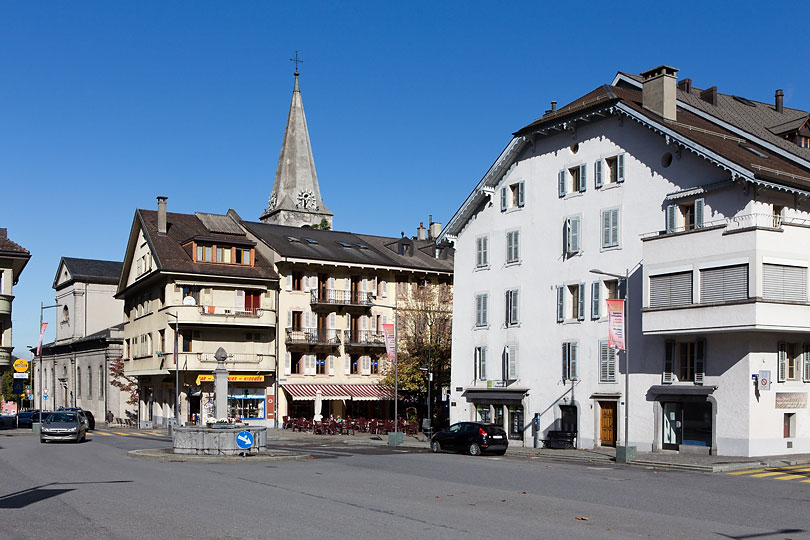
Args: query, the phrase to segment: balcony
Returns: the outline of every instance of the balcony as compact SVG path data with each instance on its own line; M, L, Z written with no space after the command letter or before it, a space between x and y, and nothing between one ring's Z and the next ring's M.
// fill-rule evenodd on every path
M269 371L275 371L275 355L271 354L237 353L229 353L225 365L229 371L248 371L252 372ZM217 363L214 352L183 352L178 354L181 370L197 370L205 372L213 371L216 367ZM173 368L173 364L172 353L167 353L167 364Z
M12 351L14 347L0 347L0 367L7 367L11 365Z
M785 219L769 214L748 214L704 224L702 228L666 233L658 232L642 236L643 261L642 332L648 335L666 335L753 331L803 332L810 324L810 305L807 301L807 291L799 287L793 290L786 284L784 297L774 296L769 289L771 265L799 265L793 267L807 284L807 256L805 247L810 241L810 229L804 220ZM661 284L670 279L670 290Z
M339 330L318 328L291 328L287 327L286 332L285 344L290 345L313 345L335 347L340 345L341 341L339 335Z
M169 307L168 311L177 312L180 325L188 324L199 325L219 325L253 327L274 327L276 323L276 314L274 310L262 308L247 309L230 306L210 305L182 305Z
M0 317L10 316L12 311L12 302L15 296L0 294Z
M356 291L350 291L339 289L321 289L311 291L311 305L315 307L370 307L373 302L372 293Z
M385 347L385 341L383 332L380 332L368 330L360 330L358 331L344 330L344 342L347 347Z

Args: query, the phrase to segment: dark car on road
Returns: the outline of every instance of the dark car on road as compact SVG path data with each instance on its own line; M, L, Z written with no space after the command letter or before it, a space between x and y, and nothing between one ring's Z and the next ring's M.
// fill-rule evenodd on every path
M78 412L82 416L85 421L85 425L87 430L92 431L95 429L95 420L93 415L90 411L75 407L59 407L58 410L61 411L69 411Z
M504 455L508 447L508 438L505 430L500 426L493 424L487 424L475 422L461 422L452 425L447 429L437 433L431 438L431 450L435 453L445 450L468 453L473 456L488 452L498 455Z
M37 410L33 410L32 409L20 411L17 415L17 428L28 428L32 427L32 418L34 414L40 412Z
M86 427L78 411L57 411L48 415L42 424L40 438L41 443L63 440L78 442L83 442L86 438Z

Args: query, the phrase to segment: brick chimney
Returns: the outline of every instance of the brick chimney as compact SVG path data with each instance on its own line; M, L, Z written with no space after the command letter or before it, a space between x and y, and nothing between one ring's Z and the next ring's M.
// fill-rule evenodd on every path
M159 235L167 235L167 197L163 196L157 196L158 206L158 223L157 221Z
M658 67L642 73L643 80L642 91L642 103L643 107L668 120L676 120L676 74L679 69L664 65Z

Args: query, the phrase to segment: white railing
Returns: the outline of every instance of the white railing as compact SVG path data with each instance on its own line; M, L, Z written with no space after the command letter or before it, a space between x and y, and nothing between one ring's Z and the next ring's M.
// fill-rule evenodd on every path
M264 359L264 357L269 355L245 353L230 353L225 363L241 363L260 364ZM202 363L216 363L215 353L197 353L197 359Z
M642 234L640 238L645 239L674 234L683 233L699 232L703 230L715 229L719 227L725 227L727 232L741 230L761 228L781 230L783 225L810 226L810 220L790 218L786 220L780 216L766 213L755 213L725 218L712 221L705 221L700 227L678 227L663 231L655 231Z
M220 315L242 317L257 317L261 315L260 308L245 309L244 307L221 306L207 305L200 305L199 307L201 315Z

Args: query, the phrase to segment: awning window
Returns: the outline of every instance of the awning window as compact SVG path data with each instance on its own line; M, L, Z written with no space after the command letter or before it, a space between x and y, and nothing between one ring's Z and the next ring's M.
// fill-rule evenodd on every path
M294 401L314 400L316 393L319 389L323 400L346 400L351 398L342 385L314 384L285 384L281 387L291 396Z

